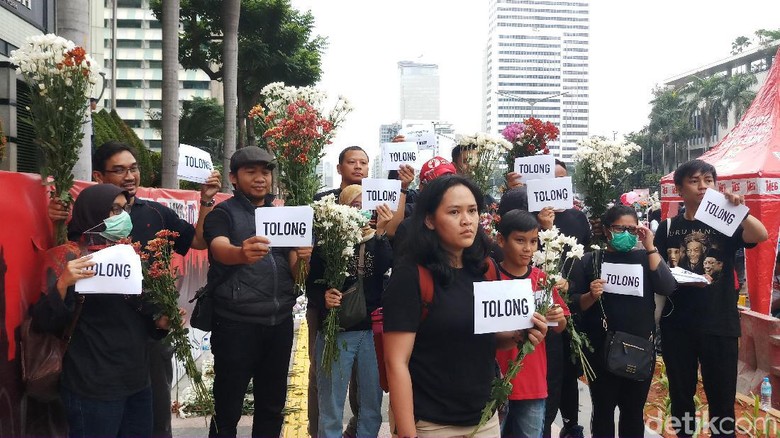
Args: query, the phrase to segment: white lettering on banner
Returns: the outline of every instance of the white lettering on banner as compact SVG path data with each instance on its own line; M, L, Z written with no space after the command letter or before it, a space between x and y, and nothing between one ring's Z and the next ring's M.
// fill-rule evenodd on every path
M744 218L749 213L749 208L743 204L741 205L734 205L728 201L725 195L713 189L708 188L694 217L696 219L714 228L727 236L732 236Z
M601 268L601 279L606 280L604 287L604 292L609 293L641 297L643 296L644 278L644 271L642 265L634 264L620 264L604 262Z
M256 235L267 237L272 247L306 247L312 245L312 235L313 209L309 206L291 206L287 207L267 207L255 209L255 215Z
M177 174L178 178L184 180L200 183L205 183L211 174L213 167L210 154L206 151L200 149L186 144L179 145L179 156Z
M387 204L391 210L396 211L400 200L401 180L380 179L366 178L362 180L362 208L365 210L375 210L380 205Z
M182 200L171 198L157 198L155 201L173 210L180 218L193 225L196 224L199 212L199 205L198 201L186 200Z
M382 146L383 153L382 166L384 171L394 170L398 170L401 165L409 165L415 167L419 157L418 146L415 142L398 142L396 143L383 143Z
M514 167L514 171L521 175L520 181L525 183L530 180L541 179L551 179L555 178L555 158L551 155L535 155L537 156L519 157L515 159Z
M529 206L529 211L540 211L546 207L551 207L555 209L568 209L573 207L572 190L572 182L571 177L566 177L562 178L527 180L527 187Z
M535 309L534 293L533 293L530 279L518 279L513 280L474 282L474 310L475 334L492 333L529 328L533 325L531 319Z
M143 276L140 257L130 245L114 245L91 254L94 265L87 269L93 271L95 275L89 278L78 280L75 286L76 292L96 294L104 293L137 295L141 293Z

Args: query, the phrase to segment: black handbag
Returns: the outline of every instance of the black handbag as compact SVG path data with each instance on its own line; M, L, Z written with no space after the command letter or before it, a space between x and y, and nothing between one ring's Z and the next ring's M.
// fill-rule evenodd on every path
M213 315L214 313L212 291L216 286L228 280L239 269L233 268L221 275L219 279L213 282L209 282L204 286L196 291L195 296L188 303L196 302L190 317L190 326L197 329L208 332L212 331L213 327Z
M607 333L603 349L605 366L609 372L620 377L638 381L643 381L652 377L655 355L654 343L652 333L649 338L645 338L621 331L612 331L608 330L606 314L600 299L599 304L603 315L602 324Z
M339 324L342 329L347 329L356 325L364 321L368 315L366 305L364 289L365 249L365 243L360 245L357 270L357 281L346 291L342 294L339 315Z

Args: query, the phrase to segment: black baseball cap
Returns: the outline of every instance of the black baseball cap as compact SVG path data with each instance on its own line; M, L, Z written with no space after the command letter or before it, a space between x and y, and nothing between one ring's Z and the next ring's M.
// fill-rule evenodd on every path
M232 156L230 162L230 172L235 174L243 166L255 164L264 164L269 170L275 168L275 158L267 151L256 146L248 146L237 150Z

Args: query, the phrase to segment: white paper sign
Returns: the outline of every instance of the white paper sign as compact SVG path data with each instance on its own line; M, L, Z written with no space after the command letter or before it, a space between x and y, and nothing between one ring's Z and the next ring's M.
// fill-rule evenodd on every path
M91 261L96 263L92 268L87 268L95 271L95 276L79 280L75 284L75 292L87 294L100 294L104 293L134 295L141 294L143 275L140 257L130 245L118 244L93 253Z
M546 207L551 207L557 210L569 209L573 207L573 190L571 177L562 177L564 178L542 179L531 180L527 181L527 191L528 195L529 211L535 212L540 211Z
M740 224L749 212L749 208L745 205L735 205L728 201L723 194L713 189L708 188L695 215L696 219L714 228L727 236L732 236Z
M395 143L383 143L382 146L383 153L382 160L382 166L384 171L394 170L398 170L401 165L409 165L415 167L418 161L419 155L417 144L413 142L399 142Z
M399 134L404 136L405 141L414 142L420 150L434 150L437 145L437 137L434 131L430 128L426 128L417 126L419 127L411 127L400 130Z
M313 209L309 206L286 206L284 207L268 207L255 209L256 235L267 237L270 241L270 247L307 247L312 245Z
M533 326L532 317L535 310L534 294L530 279L516 279L514 280L492 281L478 282L474 283L474 310L475 334L480 334L525 329Z
M210 154L198 148L182 143L179 147L179 157L177 175L179 179L200 183L205 183L213 171L213 166Z
M514 171L521 175L520 181L526 184L529 180L540 179L551 179L555 178L555 158L551 155L534 155L536 156L521 157L515 158Z
M401 181L399 180L366 178L362 180L362 209L367 210L376 210L377 206L387 204L395 212L398 208L399 200L401 192Z
M706 277L684 269L679 267L674 267L669 269L670 270L676 281L681 284L702 283L706 284L710 284L710 281Z
M643 296L643 288L644 284L643 277L644 273L642 265L636 264L619 264L604 262L601 269L601 279L606 280L604 287L604 292L609 293L641 297Z

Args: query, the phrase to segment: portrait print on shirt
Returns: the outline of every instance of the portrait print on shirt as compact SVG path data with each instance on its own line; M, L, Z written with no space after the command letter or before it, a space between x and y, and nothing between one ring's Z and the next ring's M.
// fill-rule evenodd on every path
M723 251L710 235L702 231L693 231L681 237L680 247L671 247L667 249L667 254L670 268L677 266L698 274L704 274L709 275L712 279L712 283L716 282L721 278L724 265ZM678 230L684 232L689 230Z

